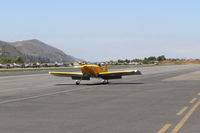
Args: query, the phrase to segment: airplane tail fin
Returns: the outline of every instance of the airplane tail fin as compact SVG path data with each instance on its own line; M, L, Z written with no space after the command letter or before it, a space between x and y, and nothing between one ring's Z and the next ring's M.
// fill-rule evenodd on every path
M106 72L108 71L108 64L105 64L104 67L103 71Z
M80 68L84 67L82 66L86 64L80 62L78 63L73 63L72 67L73 66L75 68Z

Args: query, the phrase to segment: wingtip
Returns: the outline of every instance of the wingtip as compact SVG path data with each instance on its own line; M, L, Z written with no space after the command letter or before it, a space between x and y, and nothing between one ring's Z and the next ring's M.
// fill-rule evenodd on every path
M47 73L52 74L52 72L50 71Z
M137 70L134 71L139 75L142 75L141 71Z

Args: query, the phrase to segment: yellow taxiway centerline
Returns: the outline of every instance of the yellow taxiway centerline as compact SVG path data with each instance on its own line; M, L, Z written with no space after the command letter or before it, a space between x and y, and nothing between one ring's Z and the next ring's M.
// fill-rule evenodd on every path
M178 113L175 114L179 116L183 114L188 108L188 106L183 107Z
M183 127L186 122L191 116L198 107L200 105L200 101L199 99L197 103L196 101L196 103L192 108L181 120L174 128L171 132L172 133L178 133L179 130Z
M198 98L193 98L190 102L191 104L195 102L197 99Z
M156 133L165 133L171 126L171 124L166 124Z

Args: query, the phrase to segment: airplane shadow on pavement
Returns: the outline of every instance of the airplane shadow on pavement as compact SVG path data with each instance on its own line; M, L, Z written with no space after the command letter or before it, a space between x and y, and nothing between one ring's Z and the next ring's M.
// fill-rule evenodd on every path
M56 84L56 86L62 86L69 85L73 86L71 85L76 86L81 86L85 85L89 86L100 85L132 85L130 84L134 85L145 84L143 83L136 83L128 82L124 83L123 81L123 83L117 82L119 83L114 83L110 82L109 84L97 83L92 83L90 84L86 83L88 84L83 83L79 85L71 84Z

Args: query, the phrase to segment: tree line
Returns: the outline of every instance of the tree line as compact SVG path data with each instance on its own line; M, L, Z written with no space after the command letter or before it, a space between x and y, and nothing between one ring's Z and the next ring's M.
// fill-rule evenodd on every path
M157 57L155 56L146 57L143 59L134 59L130 60L126 59L124 60L120 59L116 61L119 63L127 63L136 62L146 64L155 64L153 63L162 61L167 60L165 56L163 55Z
M19 57L14 58L10 57L0 57L0 62L1 64L12 63L16 63L20 64L24 63L28 60L32 62L40 62L40 63L44 62L49 63L50 61L49 59L40 57L28 56L23 57L25 58ZM156 57L154 56L146 57L143 59L131 59L133 60L126 59L124 60L120 59L116 61L119 63L129 63L134 62L146 64L153 64L157 61L158 62L166 60L166 57L163 55Z
M10 57L0 57L0 62L1 64L12 63L17 63L21 64L24 63L24 59L23 61L22 57L18 57L14 58Z
M11 57L0 57L0 64L14 63L21 64L25 63L26 61L26 63L29 62L36 63L34 62L44 63L48 63L52 62L50 59L41 57L39 55L38 57L32 56L25 56L21 57L15 57L17 58Z

